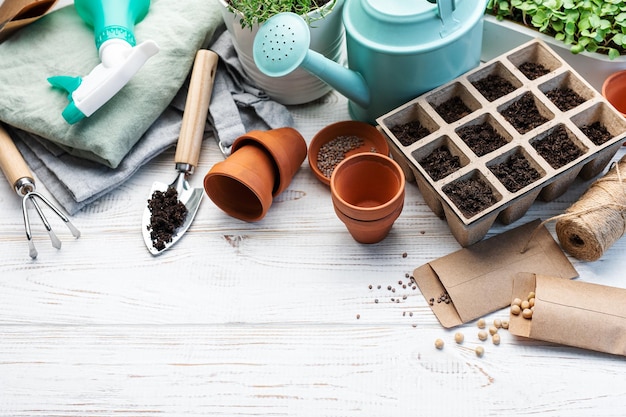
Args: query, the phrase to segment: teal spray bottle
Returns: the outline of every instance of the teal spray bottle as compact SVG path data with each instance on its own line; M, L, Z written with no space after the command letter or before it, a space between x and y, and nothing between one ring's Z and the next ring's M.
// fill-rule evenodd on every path
M83 77L55 76L48 78L50 85L67 91L69 102L62 114L67 123L73 124L91 115L121 90L140 69L150 57L154 56L160 50L155 41L147 40L137 46L133 30L135 25L147 15L151 0L75 0L74 4L78 14L86 23L94 29L95 41L101 63L96 66L89 74Z

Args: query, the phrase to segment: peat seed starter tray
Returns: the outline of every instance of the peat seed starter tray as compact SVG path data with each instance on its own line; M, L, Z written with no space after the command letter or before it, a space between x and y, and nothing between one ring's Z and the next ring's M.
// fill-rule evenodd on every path
M468 246L482 239L496 220L507 225L521 218L537 198L549 202L564 193L578 176L585 180L595 177L605 168L626 138L626 120L594 88L542 41L535 39L491 60L455 79L414 99L378 118L379 129L387 135L393 157L403 168L408 180L414 180L430 209L441 218L445 218L456 240L463 246ZM468 130L491 132L499 142L492 151L479 155L472 150L472 143L465 134ZM458 166L440 178L425 167L443 168L442 155L451 158ZM573 93L578 100L571 109L560 103L552 94L559 91ZM528 177L529 184L510 182L510 171L521 167L522 172L534 174ZM450 108L452 102L459 104L467 110L460 113L456 121L441 109ZM399 137L398 131L411 125L418 132L410 141ZM525 75L529 66L546 71L538 77ZM527 108L543 121L533 125L525 114ZM600 129L605 135L600 141L588 132ZM508 85L510 92L500 96L498 85ZM469 203L479 204L480 208L464 206ZM552 161L551 153L556 152L557 161Z

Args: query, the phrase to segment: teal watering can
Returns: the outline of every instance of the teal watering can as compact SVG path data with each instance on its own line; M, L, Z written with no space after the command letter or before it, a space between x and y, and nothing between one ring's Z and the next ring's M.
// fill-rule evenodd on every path
M254 40L253 55L257 67L268 76L278 77L283 76L301 67L318 77L349 99L349 111L353 119L373 123L380 116L424 93L448 82L480 64L483 16L487 0L391 0L346 0L342 17L346 32L347 68L309 49L310 35L307 23L298 15L291 13L280 13L267 20L259 30Z

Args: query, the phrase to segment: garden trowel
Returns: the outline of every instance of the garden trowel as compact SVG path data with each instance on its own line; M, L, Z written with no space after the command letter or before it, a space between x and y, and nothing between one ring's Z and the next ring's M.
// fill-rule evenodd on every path
M142 220L142 234L148 249L152 255L158 255L176 243L188 229L197 211L204 192L203 188L192 188L187 180L198 162L218 60L218 55L208 50L199 50L196 55L189 85L180 133L175 154L176 169L178 174L175 180L169 185L158 182L154 182Z

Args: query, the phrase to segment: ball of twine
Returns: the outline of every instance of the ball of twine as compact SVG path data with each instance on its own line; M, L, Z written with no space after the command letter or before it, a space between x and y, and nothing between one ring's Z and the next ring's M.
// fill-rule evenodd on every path
M562 248L576 258L585 261L594 261L598 259L618 240L626 233L626 184L622 176L626 171L626 155L618 163L613 165L607 174L593 183L587 191L563 214L556 217L555 229Z

